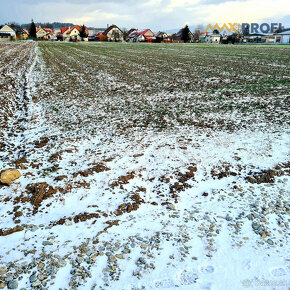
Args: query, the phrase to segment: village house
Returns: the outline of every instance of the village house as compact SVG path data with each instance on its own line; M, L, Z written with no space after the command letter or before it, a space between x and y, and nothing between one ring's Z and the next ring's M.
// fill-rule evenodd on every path
M155 40L155 36L153 32L149 29L145 29L141 31L133 30L129 35L129 41L132 42L153 42L151 41Z
M92 29L88 29L88 41L95 41L97 39L96 36L99 31L100 30Z
M110 25L112 26L107 25L107 29L101 34L107 37L107 41L114 41L116 42L123 41L123 36L124 36L122 31L119 27L115 25Z
M103 35L103 32L105 31L98 31L96 34L96 39L100 41L107 41L107 37Z
M62 27L61 30L61 35L63 40L66 41L78 41L82 40L80 33L82 29L82 26L81 26L76 25L71 28L72 27ZM88 29L89 28L85 27L86 33L87 36L89 33ZM88 41L88 39L87 37L83 39L83 40Z
M172 42L172 35L166 33L161 31L160 31L156 33L155 36L157 43L160 39L161 42Z
M205 41L207 33L205 32L201 32L201 34L199 36L199 40L198 41L202 43L203 43L207 42Z
M53 32L52 39L56 40L59 35L61 34L61 29L59 28L55 28L57 29L53 29Z
M290 30L287 31L286 31L279 33L275 34L275 43L288 44L290 44Z
M137 29L135 28L130 28L132 29L128 30L127 34L127 38L126 41L130 40L129 39L129 35L134 32L137 32Z
M213 34L207 34L205 37L205 42L208 43L220 43L221 39L222 36L219 34L215 33Z
M155 34L155 37L158 38L158 37L163 39L163 38L167 37L167 33L159 31Z
M137 40L138 34L138 30L136 29L130 29L128 33L127 41L132 42L136 42Z
M53 33L52 29L47 28L43 28L39 26L37 29L36 36L37 39L40 40L50 40L53 34Z
M243 43L274 43L275 41L275 36L270 34L254 33L252 34L248 34L250 35L243 36Z
M149 29L145 29L137 33L139 34L138 39L141 39L138 41L152 42L155 38L155 36L153 32Z
M28 33L18 25L14 24L8 24L10 25L5 24L0 30L0 37L1 39L18 40L26 40L28 37Z
M70 31L70 27L63 27L62 26L61 31L59 36L63 39L62 40L66 41L65 40L69 41L70 35L67 33Z

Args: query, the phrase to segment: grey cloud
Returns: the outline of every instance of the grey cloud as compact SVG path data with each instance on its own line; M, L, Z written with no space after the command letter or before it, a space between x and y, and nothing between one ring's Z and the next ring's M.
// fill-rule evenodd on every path
M216 5L228 2L238 2L249 1L247 0L203 0L199 3L202 5L209 5L214 4Z
M161 11L171 2L168 0L163 0L158 5L152 6L144 6L149 0L53 0L8 0L5 5L5 9L0 9L0 24L14 21L20 23L29 23L32 17L36 22L55 22L53 21L65 22L69 19L83 19L86 17L92 18L84 23L85 24L89 26L103 27L107 24L116 24L121 27L125 27L150 28L155 31L160 30L180 29L186 22L191 26L199 24L207 24L203 21L206 14L206 5L216 5L227 2L227 0L203 0L199 3L193 6L194 10L189 11L184 8L191 6L173 8L173 12L167 12ZM100 17L103 15L112 15L110 14L120 15L120 18ZM74 23L77 24L83 24L83 23Z

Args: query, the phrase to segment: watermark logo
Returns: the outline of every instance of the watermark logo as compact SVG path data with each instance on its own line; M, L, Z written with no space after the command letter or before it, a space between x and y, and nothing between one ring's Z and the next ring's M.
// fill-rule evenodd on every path
M263 33L265 34L272 33L276 30L282 31L282 23L260 23L262 24L254 23L242 23L242 31L249 31L250 34L259 33Z
M238 33L236 26L237 26L237 23L228 23L228 26L225 22L222 26L220 26L217 24L216 24L213 26L210 24L209 23L204 32L204 33L208 32L209 28L212 32L213 31L216 29L220 32L221 32L225 29L229 32L234 31L232 32Z
M273 288L271 289L278 287L287 287L288 285L287 281L285 280L273 280L261 279L263 280L255 279L244 279L246 280L242 280L241 283L244 288L257 288L257 287L265 289L268 287Z
M261 34L259 33L267 34L272 33L276 31L282 31L282 23L260 23L262 24L256 23L241 23L243 24L235 23L225 23L221 26L220 27L217 23L213 26L209 23L204 31L204 33L208 33L210 29L212 33L215 29L219 31L219 33L223 32L223 31L228 33L232 32L237 33L241 32L244 33L246 32L250 34Z

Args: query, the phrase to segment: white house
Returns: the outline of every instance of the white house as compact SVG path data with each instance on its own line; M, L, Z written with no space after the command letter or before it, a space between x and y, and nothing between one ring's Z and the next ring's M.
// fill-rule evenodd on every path
M220 43L221 37L221 35L219 34L210 34L209 36L209 34L205 36L205 42L208 43Z
M275 43L288 44L290 44L290 31L288 30L289 31L280 32L282 33L277 33L275 36Z
M110 25L108 25L106 30L101 34L105 36L106 36L108 41L115 41L115 42L119 41L123 41L123 33L121 29L118 26L114 25L108 26Z
M21 40L25 40L28 36L27 32L24 30L18 25L14 24L9 24L11 25L4 25L0 30L0 38L14 39Z
M69 40L75 41L79 41L83 39L80 37L80 33L82 29L82 26L75 25L74 27L62 27L61 30L61 34L63 38L64 41L71 41ZM86 35L90 34L88 33L88 29L85 25L85 29ZM85 37L83 40L86 41L89 39Z
M47 28L43 28L39 26L37 29L36 36L38 40L47 40L51 39L53 33L52 29Z
M0 30L1 36L9 38L7 37L12 37L10 38L16 37L16 33L12 28L7 25L4 25Z

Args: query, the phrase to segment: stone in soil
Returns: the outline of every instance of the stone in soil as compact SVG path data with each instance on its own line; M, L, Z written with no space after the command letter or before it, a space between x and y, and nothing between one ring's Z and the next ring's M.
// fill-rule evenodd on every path
M269 245L273 245L274 244L273 240L269 239L268 238L267 242Z
M34 232L39 229L38 228L36 225L33 225L30 229L31 232Z
M29 279L31 283L35 282L37 280L37 276L34 274L32 275L31 275Z
M117 257L111 256L110 255L109 262L112 263L116 262L117 259L115 258Z
M48 277L42 274L39 274L38 277L39 280L42 281L46 279Z
M82 257L78 257L77 256L76 261L80 264L84 262L84 258Z
M49 241L43 241L42 244L43 246L52 245L53 245L53 243Z
M42 270L44 268L45 264L41 262L38 264L38 270Z
M260 224L254 222L252 223L252 227L254 230L258 230L261 226Z
M4 268L6 267L1 267L0 270L0 275L2 275L8 272L8 269Z
M124 258L123 254L116 254L116 257L119 259L124 259Z
M72 225L72 221L70 220L66 220L65 223L66 226L71 226Z
M13 181L14 181L20 177L21 177L21 175L19 171L15 169L9 169L1 171L0 178L0 183L4 184L8 184Z
M68 264L67 263L65 260L61 259L59 259L58 263L59 267L64 267Z
M18 282L16 280L12 280L8 282L7 288L10 289L17 289L18 287Z
M31 286L33 287L37 287L41 285L41 282L40 281L36 281L32 283Z

